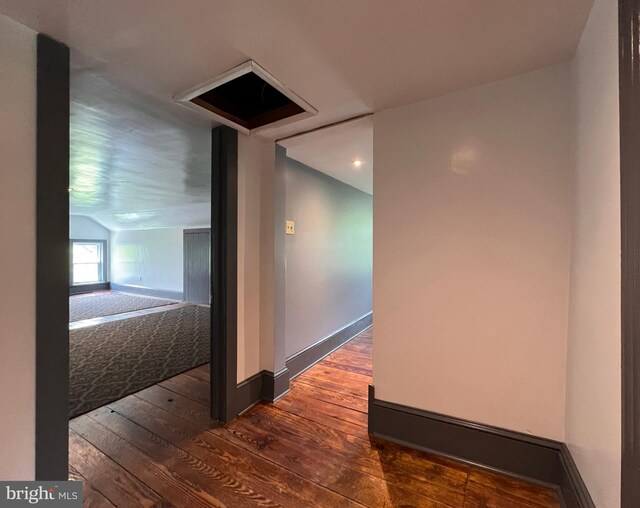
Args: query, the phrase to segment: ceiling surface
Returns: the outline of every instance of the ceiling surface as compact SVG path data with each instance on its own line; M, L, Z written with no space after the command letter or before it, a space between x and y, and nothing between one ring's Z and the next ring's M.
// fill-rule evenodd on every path
M71 213L91 216L112 230L209 224L210 128L215 124L211 118L176 104L174 97L251 58L320 111L317 116L259 132L259 137L274 140L357 116L439 96L572 59L593 0L307 0L0 0L0 12L69 45L72 52ZM342 125L283 141L291 157L367 192L372 192L372 137L370 120ZM356 157L364 162L359 170L350 164Z
M115 77L127 86L171 104L175 96L251 58L320 111L317 116L277 128L262 130L260 136L273 139L366 113L419 101L569 60L574 53L593 0L367 0L108 0L0 0L0 12L30 27L65 42L97 72Z
M279 143L287 149L287 156L370 194L373 194L373 121L371 116L366 117L284 140ZM353 163L354 159L362 162L358 168Z
M126 90L92 71L73 69L71 77L70 160L70 214L89 216L111 230L206 226L210 224L211 156L211 141L210 127L187 122L166 111L163 105Z

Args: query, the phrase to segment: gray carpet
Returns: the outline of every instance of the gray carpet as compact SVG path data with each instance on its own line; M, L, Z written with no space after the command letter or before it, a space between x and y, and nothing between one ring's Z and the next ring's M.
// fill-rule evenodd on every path
M170 300L159 299L132 295L115 291L106 291L87 294L71 296L69 302L70 322L73 322L140 310L172 304L177 302Z
M210 361L210 344L209 307L188 306L182 308L149 314L70 331L70 377L69 382L70 418L79 415L157 383L163 380Z

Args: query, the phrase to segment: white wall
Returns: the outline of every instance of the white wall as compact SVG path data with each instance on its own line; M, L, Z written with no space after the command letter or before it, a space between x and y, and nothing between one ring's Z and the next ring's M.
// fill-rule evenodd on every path
M286 235L286 270L285 353L287 358L324 339L371 312L372 302L372 196L292 159L287 158L286 171L286 219L295 222L295 235Z
M559 440L564 439L565 374L570 231L571 123L570 66L561 65L439 98L374 114L374 380L376 398Z
M621 415L621 359L620 248L619 111L618 85L617 4L616 0L596 0L574 62L574 76L577 93L576 169L574 179L573 233L567 370L566 441L596 505L600 508L620 507Z
M100 224L90 217L77 215L70 215L69 219L69 233L70 239L83 240L110 240L110 230Z
M111 237L111 283L124 284L160 290L183 291L183 228L164 228L160 229L113 231Z
M263 369L272 370L273 354L273 288L272 283L273 261L273 194L268 191L273 188L274 160L274 144L261 141L238 133L238 249L237 340L238 348L237 381L241 382ZM261 353L262 345L266 350Z
M33 479L35 474L35 257L36 71L36 33L0 14L0 239L0 281L0 321L2 328L0 335L0 405L4 413L0 421L0 480Z

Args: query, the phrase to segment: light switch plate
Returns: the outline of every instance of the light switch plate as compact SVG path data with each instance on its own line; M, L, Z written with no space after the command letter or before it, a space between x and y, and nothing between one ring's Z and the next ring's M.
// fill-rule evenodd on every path
M285 226L285 230L287 235L294 235L295 233L295 225L294 221L291 221L287 220Z

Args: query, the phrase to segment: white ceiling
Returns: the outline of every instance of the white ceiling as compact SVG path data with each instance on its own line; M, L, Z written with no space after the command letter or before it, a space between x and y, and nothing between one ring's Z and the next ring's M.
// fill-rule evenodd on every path
M284 140L279 143L287 149L287 156L370 194L373 194L373 127L372 116L348 122L342 124ZM363 163L358 167L353 165L353 160L359 160Z
M71 75L70 164L70 214L89 216L111 230L204 226L210 224L211 152L211 135L209 125L195 125L175 116L154 101L126 90L93 72L75 68Z
M90 215L111 229L201 224L210 211L205 173L209 168L209 131L211 120L176 104L173 97L251 58L320 111L317 116L277 128L262 130L259 136L274 140L352 117L431 98L569 60L574 53L593 0L268 0L0 0L0 12L71 46L74 65L72 89L72 213ZM321 131L284 142L291 157L371 193L371 139L369 121ZM358 172L348 164L357 156L366 162ZM109 81L119 83L120 92L109 85Z
M98 72L113 76L131 88L156 97L169 104L174 96L250 58L256 61L320 111L316 117L259 133L272 140L350 117L418 101L525 72L572 58L593 0L334 0L173 0L0 0L0 12L68 44L73 50L86 56Z

